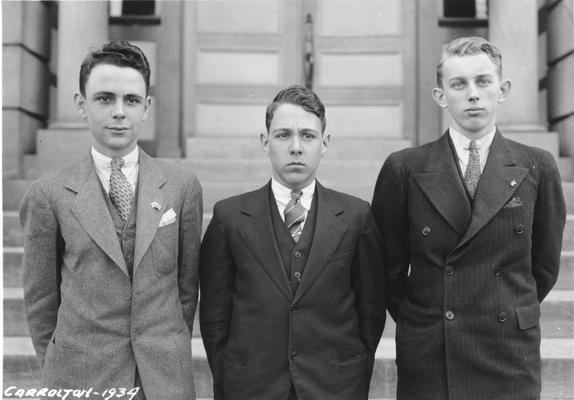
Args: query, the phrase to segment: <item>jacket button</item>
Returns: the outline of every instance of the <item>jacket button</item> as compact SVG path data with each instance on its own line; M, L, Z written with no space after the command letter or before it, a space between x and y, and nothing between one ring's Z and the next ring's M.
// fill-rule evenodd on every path
M295 306L293 306L291 310L291 311L293 314L297 314L299 310L299 308Z
M291 360L295 360L298 359L299 356L298 353L294 352L291 352L290 355Z
M498 321L502 323L507 322L508 318L508 314L505 312L500 312L498 316Z
M452 321L455 317L454 312L450 311L452 310L447 310L445 313L445 318L450 321L451 319Z
M301 278L301 273L298 271L297 270L294 274L294 277L298 280L302 279Z
M294 255L296 258L300 258L302 255L303 254L299 251L295 251L294 254Z
M525 230L525 229L524 225L520 224L515 226L515 233L519 235L523 234Z
M131 293L127 292L129 293L125 293L123 296L124 299L126 300L130 300L132 296Z
M450 266L447 266L445 269L446 274L449 275L449 276L454 274L454 267Z
M432 230L430 226L424 226L422 230L422 234L425 236L429 236L431 234Z
M498 276L500 275L500 271L501 267L497 265L497 266L494 267L494 273L497 277Z

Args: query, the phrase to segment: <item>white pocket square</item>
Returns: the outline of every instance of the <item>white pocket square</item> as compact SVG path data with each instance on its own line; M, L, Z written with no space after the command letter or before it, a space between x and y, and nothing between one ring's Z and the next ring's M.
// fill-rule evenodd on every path
M170 209L163 214L159 223L158 227L162 227L173 223L176 221L176 214L174 210L170 208Z

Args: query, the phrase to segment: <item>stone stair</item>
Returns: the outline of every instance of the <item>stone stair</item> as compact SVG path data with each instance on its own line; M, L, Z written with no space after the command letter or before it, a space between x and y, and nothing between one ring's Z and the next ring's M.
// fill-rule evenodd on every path
M21 264L23 239L17 212L20 201L33 179L48 171L69 163L73 159L66 146L43 143L43 154L26 157L26 179L5 181L3 185L3 206L4 350L3 389L12 386L25 389L40 387L40 375L23 313L23 297ZM561 273L557 284L542 305L542 351L543 400L558 399L574 399L574 182L563 182L568 213L562 256ZM257 139L194 138L187 141L187 159L177 161L196 171L204 190L204 230L210 219L214 203L218 200L262 186L270 177L270 164ZM370 201L375 180L384 159L392 152L411 145L409 141L403 140L333 138L328 152L321 164L318 174L319 180L327 186L353 194ZM394 338L395 325L389 317L377 354L370 395L372 399L386 400L395 399L396 377ZM212 399L211 377L196 321L192 341L194 370L198 399ZM564 180L572 181L572 163L567 159L559 159L559 164ZM544 140L544 146L558 156L557 140ZM85 148L85 144L74 144L74 152ZM76 131L75 139L87 140L84 132L79 136ZM71 132L63 132L70 139ZM45 140L41 133L38 139ZM55 158L50 153L59 154Z

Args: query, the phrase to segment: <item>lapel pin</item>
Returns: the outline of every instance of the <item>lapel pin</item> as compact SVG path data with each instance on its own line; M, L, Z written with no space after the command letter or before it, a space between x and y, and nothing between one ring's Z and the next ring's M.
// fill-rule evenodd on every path
M517 183L516 180L512 180L510 183L511 188L512 187L516 186Z
M151 207L159 211L161 211L161 206L157 201L156 203L155 201L151 203Z

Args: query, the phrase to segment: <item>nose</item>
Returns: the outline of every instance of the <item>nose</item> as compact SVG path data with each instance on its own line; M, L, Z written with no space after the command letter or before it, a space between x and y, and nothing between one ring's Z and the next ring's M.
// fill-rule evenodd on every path
M301 142L299 135L296 134L292 136L291 145L291 154L300 154L302 153Z
M114 104L112 111L113 113L113 118L124 118L125 116L125 112L124 105L122 101L116 101Z
M479 95L478 90L475 84L474 83L470 83L468 87L468 97L469 101L478 101L479 99Z

